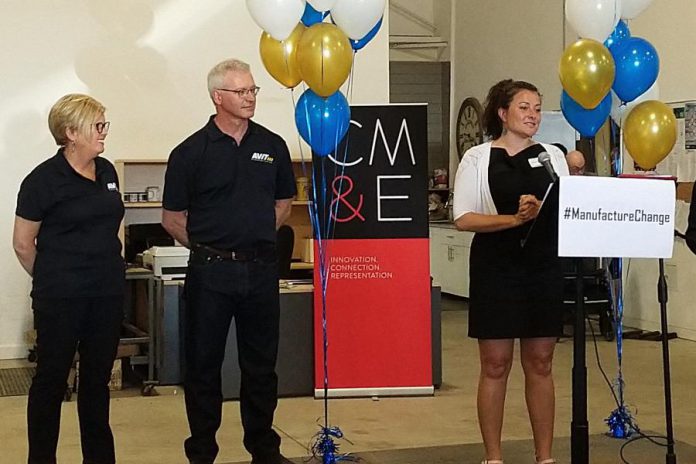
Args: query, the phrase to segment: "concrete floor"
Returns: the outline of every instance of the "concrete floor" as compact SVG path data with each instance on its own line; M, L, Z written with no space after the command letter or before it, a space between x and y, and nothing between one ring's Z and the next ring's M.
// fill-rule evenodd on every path
M476 342L466 337L467 315L464 300L448 299L443 301L443 384L433 397L415 398L341 399L330 401L330 423L341 428L350 442L341 442L341 451L372 451L480 442L475 406L478 363ZM181 446L187 432L182 389L169 387L158 387L158 396L141 397L136 389L114 393L111 420L116 439L118 462L122 464L160 464L186 463ZM626 340L624 344L625 399L641 429L661 432L665 430L661 348L659 342ZM696 401L694 401L696 342L676 339L669 344L671 349L675 438L696 446ZM310 398L280 399L274 425L283 439L282 452L289 457L307 456L306 449L322 420L323 402ZM1 463L26 462L25 397L0 397L0 423ZM557 388L556 440L568 440L570 432L571 394L572 339L562 339L557 346L554 370ZM591 338L588 334L588 393L590 434L602 433L607 430L603 421L615 407L609 390L597 366ZM531 433L524 402L521 369L517 360L510 377L504 432L504 440L530 439ZM221 448L218 463L245 461L249 458L241 443L241 428L237 401L224 404L224 420L218 438ZM76 402L64 403L62 429L59 447L59 463L78 463L81 459L77 427ZM616 376L616 344L599 339L598 348L602 364L611 380ZM529 449L529 462L533 462L533 450Z

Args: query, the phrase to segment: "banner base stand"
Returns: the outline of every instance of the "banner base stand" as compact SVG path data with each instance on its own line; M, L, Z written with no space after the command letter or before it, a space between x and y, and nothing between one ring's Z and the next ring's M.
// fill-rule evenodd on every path
M413 387L390 387L368 388L346 388L328 389L328 398L343 398L366 397L423 396L430 396L434 395L434 386L415 386ZM314 389L314 395L315 399L324 399L324 389Z

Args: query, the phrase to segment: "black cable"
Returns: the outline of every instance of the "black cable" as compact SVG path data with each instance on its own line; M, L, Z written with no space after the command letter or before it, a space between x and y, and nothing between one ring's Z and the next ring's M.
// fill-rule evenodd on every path
M613 386L606 373L601 363L600 354L599 355L597 340L596 335L592 321L588 315L586 315L586 319L591 331L596 359L598 368L611 392L617 407L620 407L619 401Z
M647 435L642 432L637 425L630 423L631 429L635 431L639 436L627 440L621 447L619 451L620 457L624 464L632 464L623 456L624 450L628 445L637 441L645 439L658 446L664 447L668 446L667 441L667 437L663 435ZM601 359L599 354L596 334L592 322L593 322L589 315L586 315L586 319L591 331L597 364L600 371L611 392L618 409L620 405L614 389L601 363ZM666 442L662 444L659 440L663 440Z
M619 452L621 460L625 464L630 464L630 462L625 458L624 454L624 450L628 445L640 440L646 439L654 444L662 447L666 447L668 443L661 443L656 440L657 439L667 440L667 437L659 435L646 435L639 431L638 430L639 436L630 439L624 443L621 447Z

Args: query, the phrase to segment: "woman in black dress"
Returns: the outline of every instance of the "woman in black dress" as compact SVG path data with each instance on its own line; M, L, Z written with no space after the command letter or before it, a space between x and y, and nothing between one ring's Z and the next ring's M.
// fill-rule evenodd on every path
M80 357L79 393L77 403L84 464L115 464L114 442L109 422L109 379L119 340L120 327L123 318L124 268L118 231L124 212L115 169L109 161L100 157L109 128L103 105L88 95L68 94L57 101L49 113L49 128L59 148L56 154L38 165L22 182L18 196L13 238L13 245L20 263L33 280L31 294L37 340L37 368L29 393L27 414L29 450L28 464L55 464L62 404L68 376L76 351Z
M479 422L486 453L485 464L502 464L501 439L505 393L513 356L515 338L520 338L521 362L525 376L525 395L534 437L536 462L540 464L555 463L551 456L555 407L552 362L556 340L562 329L562 273L557 253L557 193L549 174L537 158L543 151L548 153L555 171L560 175L569 174L562 152L553 146L533 141L541 120L541 97L536 87L526 82L503 80L489 90L484 113L484 129L492 141L472 148L465 153L456 175L454 195L455 224L458 229L476 232L471 246L470 269L469 336L478 339L481 367L477 402Z

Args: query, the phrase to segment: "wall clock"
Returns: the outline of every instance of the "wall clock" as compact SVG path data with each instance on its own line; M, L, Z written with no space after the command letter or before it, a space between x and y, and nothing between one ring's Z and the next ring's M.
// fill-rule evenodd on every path
M462 103L457 117L456 134L457 151L460 161L466 150L483 142L483 129L482 122L483 108L477 99L473 97L468 97Z

